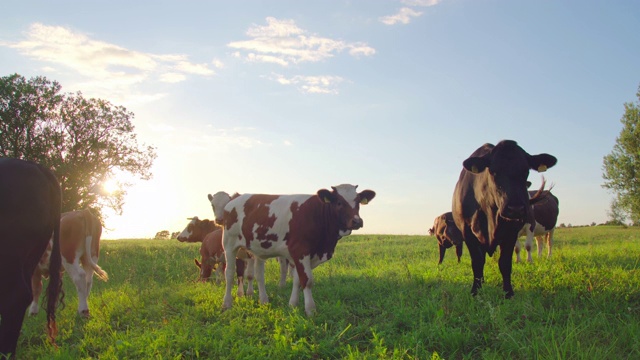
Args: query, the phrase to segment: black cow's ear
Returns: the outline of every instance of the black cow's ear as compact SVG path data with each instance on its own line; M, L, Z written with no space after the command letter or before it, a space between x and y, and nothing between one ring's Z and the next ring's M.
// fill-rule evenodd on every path
M530 156L528 160L530 168L539 172L545 172L548 168L552 167L557 163L557 159L553 156L548 154L542 154Z
M463 162L463 166L466 170L476 174L480 173L485 170L485 169L488 165L488 161L486 157L470 157Z
M318 190L317 195L322 201L326 203L331 203L333 200L334 202L335 197L333 193L326 189L320 189L322 190Z
M376 195L376 194L374 191L370 190L365 190L359 193L360 199L360 204L365 205L369 203Z

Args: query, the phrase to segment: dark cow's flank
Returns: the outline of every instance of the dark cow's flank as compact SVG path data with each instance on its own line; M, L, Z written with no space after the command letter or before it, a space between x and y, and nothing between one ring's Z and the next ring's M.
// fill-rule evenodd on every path
M471 292L476 295L484 280L483 272L486 254L492 255L499 246L500 248L499 266L503 280L503 289L507 298L513 297L513 289L511 283L512 257L518 234L526 223L532 223L533 219L532 204L542 199L546 194L542 189L531 200L527 190L529 170L531 169L542 172L556 164L556 158L548 154L530 155L514 141L505 140L495 145L485 144L479 148L467 159L463 163L463 168L453 194L452 211L456 225L461 231L471 257L474 279Z
M47 324L49 338L53 341L57 332L55 317L55 313L61 289L61 259L59 243L60 232L61 194L59 183L51 171L35 163L11 158L0 158L0 274L0 340L0 358L7 356L16 357L16 348L26 310L32 299L31 277L52 237L49 284L47 290Z

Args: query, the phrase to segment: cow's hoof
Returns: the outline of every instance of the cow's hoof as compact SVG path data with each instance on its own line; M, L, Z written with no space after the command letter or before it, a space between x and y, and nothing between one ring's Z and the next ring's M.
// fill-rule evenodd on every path
M505 299L509 299L513 298L514 294L514 292L513 291L509 291L505 293Z
M90 317L90 313L88 309L86 309L79 312L79 314L84 318L88 318Z

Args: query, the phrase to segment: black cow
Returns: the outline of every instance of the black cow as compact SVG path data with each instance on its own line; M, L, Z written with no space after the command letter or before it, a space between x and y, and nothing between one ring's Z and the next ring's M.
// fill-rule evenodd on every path
M545 197L547 193L544 189L544 182L538 192L530 199L527 188L527 180L530 168L542 172L556 164L557 160L554 156L548 154L530 155L513 140L504 140L495 145L485 144L479 148L467 159L463 162L463 168L453 194L452 211L456 225L461 231L471 257L474 277L471 293L476 295L484 280L483 273L487 252L491 257L498 247L500 247L499 267L503 280L503 288L506 298L511 298L514 294L511 282L512 261L513 251L518 235L525 223L534 223L531 205Z
M455 224L452 213L450 211L435 218L434 221L433 227L429 229L429 235L435 235L438 241L439 249L439 260L438 264L442 263L446 250L446 249L455 245L456 249L456 254L459 262L462 255L463 242L464 242L462 235L460 231Z
M50 280L47 290L47 316L49 337L53 341L56 333L55 312L61 289L61 258L59 246L61 202L61 195L59 183L53 173L38 164L11 158L0 158L0 359L4 356L15 356L16 347L26 310L32 299L31 277L53 234L53 246L50 267Z

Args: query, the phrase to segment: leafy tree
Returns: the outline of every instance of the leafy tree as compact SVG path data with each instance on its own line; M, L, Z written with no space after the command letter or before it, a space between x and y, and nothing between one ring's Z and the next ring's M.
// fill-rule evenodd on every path
M614 192L616 196L614 203L612 203L612 214L616 211L623 211L634 223L640 221L640 108L640 86L636 94L638 99L638 103L624 103L625 112L621 119L623 127L611 153L603 158L603 177L606 181L602 186ZM614 204L620 209L613 209Z
M110 194L101 190L104 181L117 175L136 176L146 180L151 178L150 168L156 155L154 146L139 146L131 120L134 115L121 106L116 106L105 100L84 98L80 92L76 93L60 94L61 84L42 77L35 77L28 80L17 74L0 78L0 157L11 157L31 160L49 167L54 170L61 184L63 195L62 211L92 208L100 210L106 206L120 213L129 183L125 181L119 183L120 189Z

